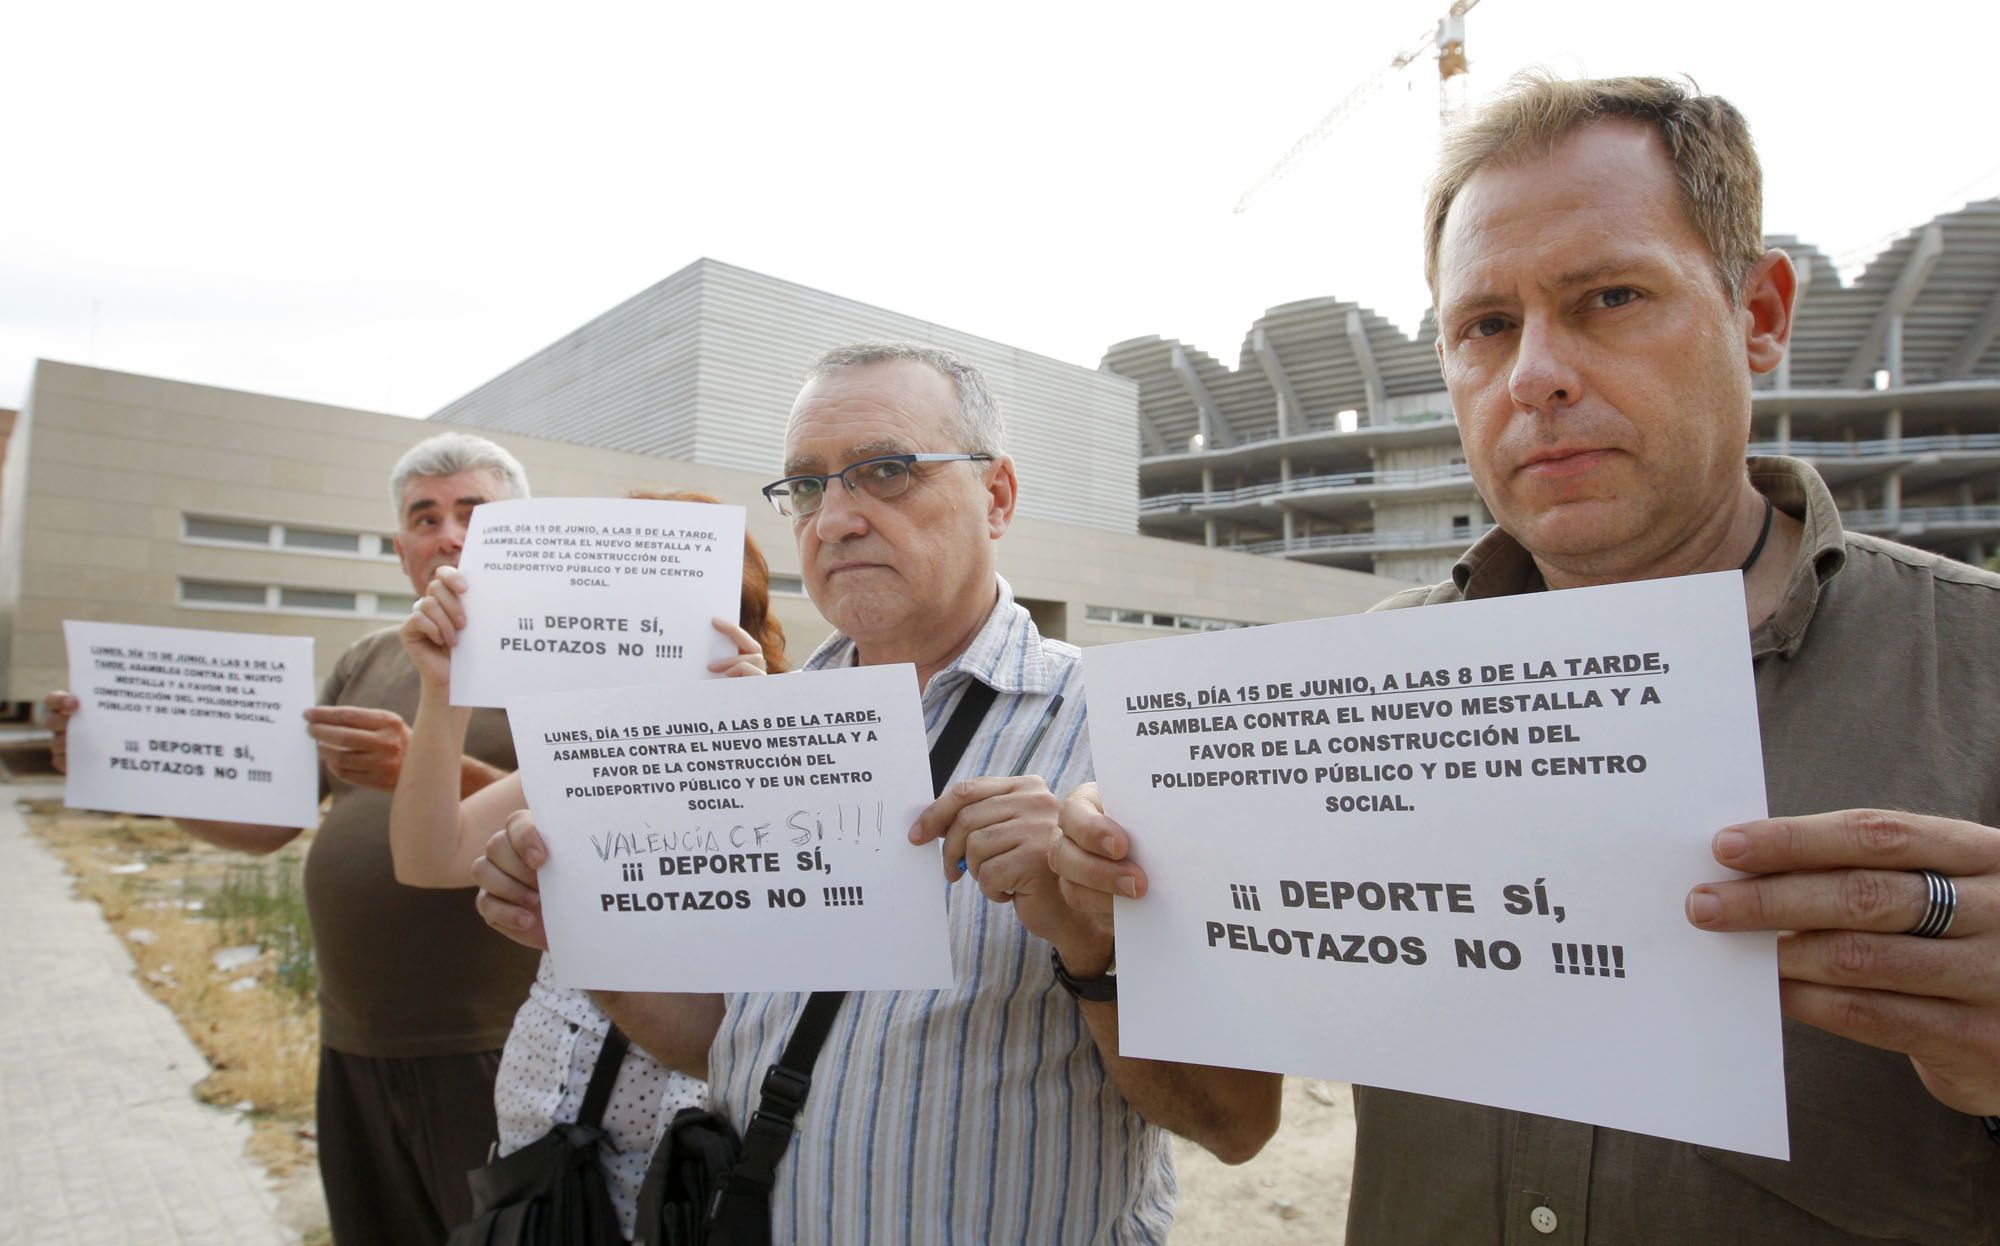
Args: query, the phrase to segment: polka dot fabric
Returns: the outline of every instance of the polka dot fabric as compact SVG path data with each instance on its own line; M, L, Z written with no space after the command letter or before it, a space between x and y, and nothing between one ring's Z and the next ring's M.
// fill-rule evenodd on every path
M547 956L506 1040L495 1089L501 1155L509 1154L538 1140L558 1121L574 1121L610 1022L586 992L556 986ZM681 1108L706 1106L706 1084L659 1064L634 1044L624 1060L604 1115L607 1141L600 1146L599 1159L626 1238L633 1236L638 1191L652 1154L669 1121Z

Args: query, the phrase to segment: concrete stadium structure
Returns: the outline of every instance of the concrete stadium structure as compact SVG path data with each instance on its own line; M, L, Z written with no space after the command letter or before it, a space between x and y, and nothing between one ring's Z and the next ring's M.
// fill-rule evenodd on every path
M1459 553L1491 525L1463 461L1448 395L1440 383L1430 315L1413 338L1366 308L1327 297L1278 306L1252 324L1235 369L1177 341L1150 335L1110 346L1101 366L1140 386L1140 530L1153 535L1419 581L1442 579ZM1980 563L2000 548L2000 198L1944 215L1898 239L1848 285L1821 251L1788 235L1768 239L1791 253L1801 273L1800 306L1789 357L1776 373L1759 379L1753 399L1753 453L1786 453L1811 461L1829 482L1849 526Z

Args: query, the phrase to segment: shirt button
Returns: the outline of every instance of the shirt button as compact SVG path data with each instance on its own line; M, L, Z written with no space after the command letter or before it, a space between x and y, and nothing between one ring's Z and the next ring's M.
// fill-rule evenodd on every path
M1532 1227L1539 1233L1548 1234L1554 1233L1558 1226L1558 1219L1555 1212L1547 1206L1537 1206L1529 1213L1529 1219Z

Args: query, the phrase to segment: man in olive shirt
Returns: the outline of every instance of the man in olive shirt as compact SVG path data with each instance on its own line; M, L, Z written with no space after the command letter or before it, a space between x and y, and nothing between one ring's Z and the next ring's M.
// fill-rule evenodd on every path
M394 627L366 635L343 652L307 719L322 760L322 794L332 798L305 859L304 884L319 972L321 1054L317 1095L319 1164L335 1240L342 1246L435 1246L471 1213L466 1171L483 1163L497 1134L492 1092L501 1046L536 969L536 955L488 931L467 892L406 887L395 882L388 837L390 803L420 685ZM407 453L393 471L389 490L399 510L396 549L415 592L422 593L439 567L457 564L473 507L485 501L527 495L527 480L514 456L483 438L452 432L430 438ZM475 791L516 767L511 735L501 711L477 710L470 717L461 790ZM220 846L267 854L294 840L299 828L180 819L187 830ZM66 726L77 699L60 691L45 698L57 767L66 767Z
M2000 576L1842 529L1830 493L1805 463L1746 458L1752 375L1774 370L1788 344L1796 287L1789 258L1762 245L1760 172L1744 121L1728 103L1649 78L1568 83L1526 78L1447 142L1430 196L1426 260L1439 320L1438 350L1471 472L1497 523L1441 584L1396 595L1386 609L1743 568L1771 817L1716 832L1715 861L1753 877L1698 886L1684 901L1689 921L1709 931L1778 930L1792 1161L1777 1162L1572 1122L1360 1087L1349 1242L1973 1243L2000 1240L2000 1151L1982 1118L2000 1112ZM1127 837L1086 788L1069 802L1052 862L1078 906L1100 907L1112 892L1144 894ZM1945 925L1921 870L1953 880L1956 917Z

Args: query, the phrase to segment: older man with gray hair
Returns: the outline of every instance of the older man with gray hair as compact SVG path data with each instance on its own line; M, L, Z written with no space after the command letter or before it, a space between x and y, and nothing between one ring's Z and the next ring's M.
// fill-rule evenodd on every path
M606 1009L647 1051L709 1081L712 1108L739 1127L770 1120L767 1075L795 1032L824 1032L803 1112L794 1113L768 1187L768 1239L793 1244L1163 1243L1172 1217L1174 1179L1163 1127L1193 1138L1233 1163L1251 1157L1277 1127L1277 1090L1262 1075L1128 1059L1118 1055L1114 978L1094 952L1095 929L1066 905L1047 862L1062 792L1092 777L1078 649L1042 636L997 569L998 544L1013 519L1018 484L997 410L977 369L944 349L897 343L866 343L829 351L812 369L789 414L782 477L763 491L792 524L807 593L837 630L802 668L913 664L934 750L958 721L975 722L959 763L910 834L913 842L942 841L948 935L958 983L947 990L851 993L827 1016L797 993L627 997ZM491 842L476 871L488 920L511 936L541 942L535 878L548 850L525 811Z
M434 1246L471 1213L466 1171L483 1163L496 1131L492 1090L501 1046L535 970L535 957L488 932L464 893L405 887L395 881L388 836L390 802L419 696L418 675L392 626L359 639L342 654L306 719L319 746L322 794L333 798L307 853L304 887L318 960L321 1052L317 1099L319 1161L334 1237L340 1243ZM403 455L389 479L399 524L394 546L413 589L421 594L439 567L457 565L473 508L486 501L528 496L526 476L515 457L491 441L461 433L441 433ZM461 772L462 791L476 791L516 766L504 713L473 710ZM299 836L300 828L180 819L187 831L220 846L261 854L275 851ZM59 691L46 699L57 768L66 767L66 723L80 706L75 696Z

